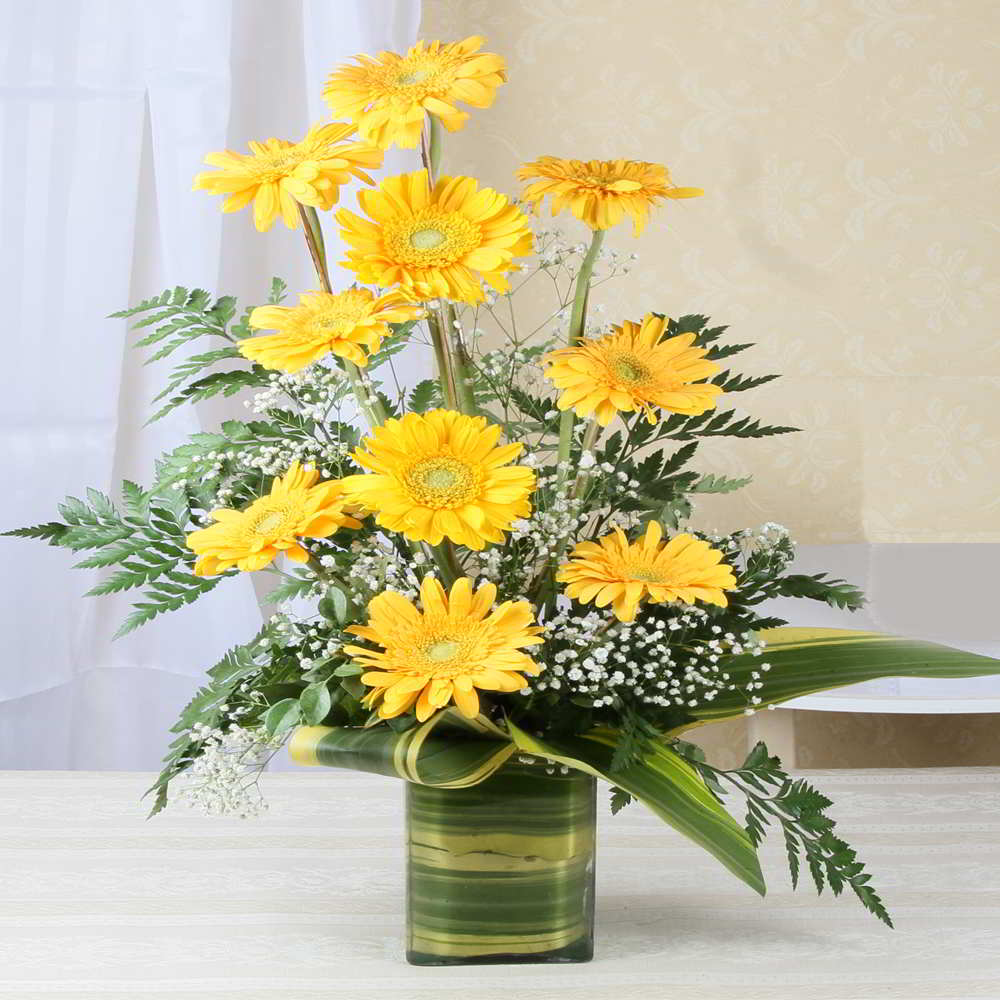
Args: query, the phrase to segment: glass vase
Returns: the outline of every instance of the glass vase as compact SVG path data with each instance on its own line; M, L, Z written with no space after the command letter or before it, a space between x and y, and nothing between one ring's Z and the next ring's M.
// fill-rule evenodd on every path
M594 866L596 823L596 782L581 772L513 759L491 777L468 789L443 789L408 783L406 787L407 843L407 961L415 965L586 962L593 956Z

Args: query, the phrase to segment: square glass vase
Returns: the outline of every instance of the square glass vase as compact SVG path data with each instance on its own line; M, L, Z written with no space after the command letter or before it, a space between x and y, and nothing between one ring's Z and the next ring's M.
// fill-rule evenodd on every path
M526 763L514 757L492 776L470 788L446 789L414 784L406 785L407 887L406 956L410 964L424 966L519 963L589 962L593 955L596 813L596 782L590 776L543 762Z

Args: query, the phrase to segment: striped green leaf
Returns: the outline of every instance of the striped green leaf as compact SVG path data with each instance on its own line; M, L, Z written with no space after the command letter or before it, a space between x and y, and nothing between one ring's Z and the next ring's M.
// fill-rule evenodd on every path
M761 698L760 707L818 692L883 677L904 676L939 678L965 678L1000 673L1000 660L929 642L869 632L822 628L783 627L759 633L768 646L761 656L741 655L729 661L724 668L737 688L744 688L763 661L772 667L764 676L765 687L755 693ZM691 715L704 722L715 721L743 714L748 705L744 694L737 690L720 692L714 700L691 709Z
M665 744L655 745L639 763L611 774L611 765L617 734L609 729L596 729L582 737L571 738L543 739L529 735L508 721L511 736L519 750L552 759L605 780L623 789L641 801L663 820L709 852L730 871L761 895L765 894L765 884L756 852L745 830L723 807L690 765Z
M416 965L442 965L486 961L584 961L592 955L596 808L595 779L574 769L563 775L539 764L527 765L511 760L487 779L470 788L450 789L407 783L407 960Z
M437 714L421 725L399 733L383 726L367 728L304 726L297 729L289 744L289 753L292 760L306 766L322 765L357 770L400 778L411 782L445 788L465 788L476 784L495 772L511 755L515 749L506 733L481 716L469 721L452 709Z

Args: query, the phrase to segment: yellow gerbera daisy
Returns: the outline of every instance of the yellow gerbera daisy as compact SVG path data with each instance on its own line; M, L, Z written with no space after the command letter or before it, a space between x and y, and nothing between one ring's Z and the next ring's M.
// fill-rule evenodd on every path
M356 272L362 281L386 287L398 285L415 298L425 300L440 297L472 303L483 301L482 279L501 293L509 288L504 274L518 269L512 258L529 254L534 243L526 216L503 195L489 188L480 189L477 181L469 177L441 177L431 189L426 169L385 179L377 190L360 190L357 201L372 222L342 208L337 214L344 240L351 248L344 266Z
M679 199L704 195L703 189L673 186L666 166L644 161L615 160L611 161L582 161L546 156L520 167L517 178L524 181L536 180L524 189L523 200L533 204L537 212L544 197L550 196L552 216L567 208L593 230L603 230L618 225L627 214L632 220L634 236L639 236L648 220L649 210L662 198Z
M378 352L382 338L389 335L388 323L400 323L423 316L423 309L412 304L399 292L388 292L377 299L370 290L358 288L338 293L313 292L300 294L298 307L270 306L255 307L248 322L252 327L278 330L274 334L244 339L238 343L240 353L268 368L295 373L331 352L363 367L367 365L369 355Z
M459 130L469 116L455 107L458 100L477 108L487 108L492 104L497 87L506 82L504 58L495 54L477 52L486 40L479 36L471 36L461 41L450 43L420 41L404 55L382 51L377 58L365 55L356 56L359 66L348 65L335 70L328 80L323 95L336 117L346 117L356 123L361 137L385 149L394 142L405 148L413 148L419 143L426 112L434 114L450 132Z
M348 476L342 482L345 494L368 510L377 512L377 523L390 530L402 532L407 538L436 545L445 538L479 551L489 542L500 542L514 520L531 516L530 496L536 483L533 470L508 464L523 450L520 442L496 447L502 429L480 418L440 409L423 414L411 413L377 427L353 457L373 474Z
M221 169L199 173L194 180L193 189L228 195L222 206L224 212L236 212L254 200L254 224L259 231L269 231L279 213L287 227L295 229L299 224L298 204L329 210L338 200L340 187L354 176L370 184L375 182L364 169L379 169L384 155L381 150L365 142L344 142L356 130L352 124L336 122L313 127L299 143L271 138L263 142L249 141L250 156L227 150L209 154L204 158L207 164Z
M233 566L245 571L258 570L268 565L281 551L294 562L305 563L309 554L296 540L301 537L325 538L341 527L361 527L360 522L343 512L347 504L339 481L318 482L319 472L293 462L283 477L275 478L269 494L254 501L244 510L223 508L213 511L211 516L217 523L189 534L186 543L199 556L193 572L200 577L222 572Z
M722 553L689 534L680 533L662 545L662 528L656 521L647 524L645 536L631 545L619 527L596 543L588 541L576 545L568 562L557 572L557 581L567 584L566 595L583 603L595 603L599 608L611 604L615 616L622 621L633 621L640 601L645 597L654 602L677 600L690 604L699 600L725 607L728 602L723 590L736 588L736 579L730 567L721 562Z
M360 675L362 683L373 688L362 700L367 707L377 706L380 718L397 717L416 703L416 716L421 722L453 701L463 715L473 719L479 712L478 690L513 692L528 686L523 674L536 675L542 670L521 648L542 643L529 602L504 602L495 608L496 586L486 582L474 593L470 578L458 578L447 595L439 580L427 575L421 585L422 613L402 595L389 591L376 596L368 605L369 625L352 626L346 630L383 647L383 653L351 644L343 648L370 670Z
M717 385L700 381L716 374L721 368L715 362L705 359L706 349L693 346L695 334L689 332L662 340L668 320L649 312L640 323L626 321L620 326L613 326L611 334L548 353L542 360L547 367L545 374L562 393L557 404L560 410L574 409L581 416L595 415L602 427L609 424L616 412L642 410L651 424L656 422L653 406L681 414L696 415L713 408L723 390Z

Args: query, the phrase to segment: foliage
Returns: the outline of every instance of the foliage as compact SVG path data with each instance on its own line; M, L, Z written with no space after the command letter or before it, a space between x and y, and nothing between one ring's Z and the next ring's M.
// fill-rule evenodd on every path
M192 574L194 556L185 546L185 530L190 518L188 498L182 491L157 497L144 492L136 484L126 481L122 488L122 511L107 496L93 489L87 490L87 502L70 496L58 508L64 520L5 533L23 537L44 538L50 545L94 553L74 564L80 568L99 568L117 566L116 570L87 593L92 596L138 589L142 592L131 613L116 633L116 637L126 634L165 612L176 610L194 601L218 585L223 577L199 578Z
M867 910L888 926L893 927L891 919L854 849L834 833L835 823L824 811L833 803L803 778L794 779L782 770L780 759L769 754L765 744L757 743L740 768L726 771L710 767L702 755L688 757L716 793L722 791L722 782L730 783L746 800L745 828L754 847L758 847L773 823L780 827L784 840L793 888L797 886L803 860L819 893L828 885L836 896L848 885Z

